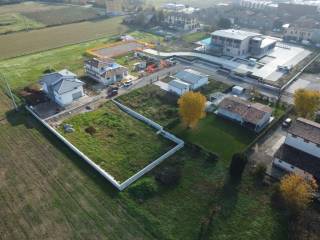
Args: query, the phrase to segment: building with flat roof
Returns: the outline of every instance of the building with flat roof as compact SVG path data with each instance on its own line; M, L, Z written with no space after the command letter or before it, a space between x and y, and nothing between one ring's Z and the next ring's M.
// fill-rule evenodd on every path
M219 54L224 55L235 57L242 56L259 56L259 57L264 55L275 47L277 40L267 36L264 36L258 33L251 32L234 29L227 29L223 30L218 30L212 33L211 34L211 48L214 52Z

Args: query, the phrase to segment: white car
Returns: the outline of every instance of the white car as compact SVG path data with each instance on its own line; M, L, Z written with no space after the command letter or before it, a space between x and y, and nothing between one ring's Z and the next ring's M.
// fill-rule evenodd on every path
M131 80L127 80L129 81L124 82L123 87L128 87L132 85L133 85L133 81Z

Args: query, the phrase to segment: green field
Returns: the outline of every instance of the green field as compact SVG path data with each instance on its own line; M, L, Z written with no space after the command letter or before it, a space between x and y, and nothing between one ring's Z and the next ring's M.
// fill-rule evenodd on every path
M121 34L128 30L127 26L122 25L122 17L109 18L111 19L95 21L89 21L47 28L25 32L19 32L0 36L0 50L1 54L0 59L5 59L23 55L47 50L64 46L92 40L100 38L106 38Z
M57 49L11 59L0 61L0 71L6 76L14 90L18 91L25 87L38 81L45 70L49 68L59 70L66 68L81 76L83 73L83 68L84 54L87 49L93 48L114 41L111 36L101 39L79 44L64 47ZM151 34L145 34L138 32L132 32L134 36L143 41L152 42L155 37Z
M56 9L52 9L43 11L29 12L23 14L24 16L37 22L41 23L46 26L59 25L65 24L82 21L94 19L101 17L103 11L98 11L92 8L89 8L73 6L71 7L67 7Z
M1 14L0 17L0 34L2 33L6 33L18 31L26 29L30 29L39 28L44 26L43 24L31 19L24 16L18 13L14 13L16 14Z
M168 151L175 145L161 136L156 134L156 130L151 128L144 123L133 118L119 109L119 108L110 101L97 110L90 112L77 115L63 122L58 129L62 135L66 138L82 152L116 179L121 182L127 179ZM63 129L63 124L71 124L76 131L72 133L65 133ZM97 132L90 134L85 131L89 127L94 128Z
M119 193L105 180L43 128L29 114L20 113L11 115L9 124L0 125L0 141L5 144L0 144L0 159L2 159L0 193L1 215L0 228L2 239L117 239L235 239L286 240L286 219L277 211L272 208L270 202L270 188L255 185L251 175L246 175L239 186L229 183L226 175L227 162L221 159L216 163L207 162L202 153L195 153L185 148L156 168L149 176L172 164L177 165L181 168L181 180L177 186L169 187L159 186L158 193L153 197L142 202L135 199L126 191ZM229 148L229 152L240 151L238 147Z

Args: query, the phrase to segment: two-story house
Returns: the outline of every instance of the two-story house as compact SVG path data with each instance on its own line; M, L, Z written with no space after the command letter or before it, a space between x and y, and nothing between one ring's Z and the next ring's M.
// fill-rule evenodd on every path
M128 74L128 69L125 67L115 62L113 59L109 58L93 58L85 61L84 66L85 71L86 75L100 83L107 86L119 81L123 80Z
M70 104L74 101L84 96L84 92L83 87L84 83L78 79L76 75L65 69L58 72L43 75L39 83L42 85L42 89L52 101L56 102L60 106L64 107Z
M288 131L284 144L280 148L275 154L273 164L277 167L289 172L293 172L307 177L312 176L320 182L320 124L303 118L298 118L291 126Z

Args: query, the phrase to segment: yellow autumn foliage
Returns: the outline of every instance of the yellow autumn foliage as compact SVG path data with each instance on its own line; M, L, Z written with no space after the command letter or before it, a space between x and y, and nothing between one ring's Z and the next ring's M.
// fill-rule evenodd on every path
M179 100L178 101L179 109L179 113L183 123L188 127L193 128L198 124L199 120L205 117L205 111L206 97L200 93L198 92L194 92L190 91L181 96Z
M284 201L289 209L293 211L298 212L303 211L310 203L312 201L313 195L317 189L317 185L314 179L310 180L296 174L289 174L282 178L280 185L280 192Z
M308 117L313 117L315 111L319 109L320 105L320 92L318 91L303 89L298 89L294 94L294 101L295 109L298 115L305 118Z

